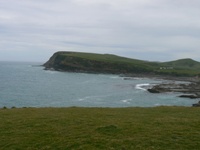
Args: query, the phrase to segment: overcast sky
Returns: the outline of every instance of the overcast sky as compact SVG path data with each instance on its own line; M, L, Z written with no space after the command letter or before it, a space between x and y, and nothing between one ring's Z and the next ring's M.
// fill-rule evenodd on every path
M191 58L200 61L200 0L0 0L0 61L10 60L19 61L38 61L43 62L47 61L52 54L57 51L73 51L116 54L116 55L125 56L138 59L154 61L167 61L184 58Z

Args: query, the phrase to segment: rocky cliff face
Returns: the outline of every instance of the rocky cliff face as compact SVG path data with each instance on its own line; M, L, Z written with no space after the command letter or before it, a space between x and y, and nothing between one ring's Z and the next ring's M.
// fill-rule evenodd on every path
M70 67L71 69L74 63L75 63L72 59L72 58L67 56L66 53L67 52L56 52L43 66L44 66L46 70L50 70L51 69L61 71L69 70L70 72ZM69 53L70 55L70 52Z

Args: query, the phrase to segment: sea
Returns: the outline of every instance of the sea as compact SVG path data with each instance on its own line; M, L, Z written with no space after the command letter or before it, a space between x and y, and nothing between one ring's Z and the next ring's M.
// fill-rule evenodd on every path
M96 74L78 73L62 72L46 70L42 67L42 63L20 62L0 62L0 108L7 107L9 108L14 107L18 108L27 107L145 107L168 106L191 106L199 100L184 98L179 98L180 93L171 93L153 94L148 92L147 89L152 86L164 82L172 82L159 79L152 79L139 77L128 79L118 75Z

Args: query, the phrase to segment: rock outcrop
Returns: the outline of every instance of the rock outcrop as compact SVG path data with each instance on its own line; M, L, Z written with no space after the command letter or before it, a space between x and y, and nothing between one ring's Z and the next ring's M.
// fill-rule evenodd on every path
M198 103L191 105L194 107L200 107L200 100Z
M200 83L198 82L196 83L184 83L186 84L180 83L182 84L174 83L168 83L160 84L156 85L149 89L148 90L149 92L154 93L160 93L171 92L175 92L184 93L184 94L179 96L179 97L195 99L196 98L200 98Z
M184 95L180 95L179 97L183 98L187 98L194 99L199 98L199 95L195 95L191 94L187 95L188 94Z

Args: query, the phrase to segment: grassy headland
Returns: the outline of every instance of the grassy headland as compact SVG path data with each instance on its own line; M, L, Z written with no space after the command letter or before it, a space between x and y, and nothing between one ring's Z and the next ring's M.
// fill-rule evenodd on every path
M0 146L2 150L13 149L27 149L31 150L44 149L61 149L88 150L109 149L121 150L123 149L154 150L163 149L161 150L178 149L199 149L200 145L200 127L199 123L200 119L199 108L179 107L166 107L144 108L77 108L32 108L10 109L0 109Z
M152 62L135 59L132 59L118 56L109 54L82 53L80 52L56 52L44 65L46 69L53 69L61 71L82 72L96 73L100 73L123 74L144 74L148 75L149 74L158 75L181 76L195 76L200 75L200 62L195 61L191 59L182 59L174 61L166 62Z

